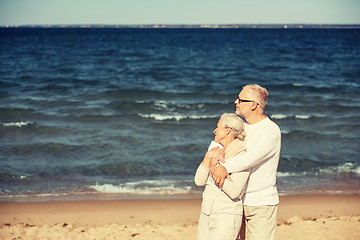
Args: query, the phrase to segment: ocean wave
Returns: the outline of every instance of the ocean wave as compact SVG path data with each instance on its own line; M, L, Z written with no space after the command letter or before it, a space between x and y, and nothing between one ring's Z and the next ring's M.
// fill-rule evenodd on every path
M337 166L332 166L322 169L319 170L320 173L329 174L335 174L350 173L355 174L360 176L360 166L350 162L346 162Z
M206 119L217 118L220 116L218 115L194 115L188 114L190 115L171 114L138 114L138 116L145 118L150 118L154 119L158 121L173 120L180 121L186 119Z
M179 102L179 100L135 100L134 102L137 104L145 104L149 107L150 107L159 111L167 112L171 112L194 111L205 111L207 105L220 104L218 103L220 102L214 102L204 101L200 102L186 101ZM227 104L225 103L220 103L221 104Z
M193 110L202 110L205 108L205 104L201 103L180 103L176 102L176 103L163 100L158 100L154 102L154 107L159 110L166 110L175 111L176 109Z
M360 176L360 166L350 162L345 162L345 163L335 166L330 166L322 168L314 169L308 172L309 171L293 172L277 172L277 177L281 178L282 177L293 177L311 175L329 175L350 174L354 174L358 176Z
M89 187L101 193L116 193L138 195L169 195L184 194L188 194L192 192L192 188L190 183L181 186L174 180L143 180L145 181L130 182L123 184L118 185L108 184L97 184Z
M317 118L322 118L326 117L326 115L320 114L314 114L310 115L300 114L272 114L271 113L270 118L280 120L278 119L283 119L292 118L306 120L312 118L312 117Z
M15 122L3 123L2 125L5 127L25 127L31 125L35 124L34 123L30 121L26 121L26 122L21 121L19 122Z
M306 172L277 172L277 177L281 178L282 177L289 177L300 176L304 176L310 174Z
M291 132L288 130L281 130L281 134L289 134Z
M292 117L292 115L280 114L273 114L269 116L273 119L284 119Z

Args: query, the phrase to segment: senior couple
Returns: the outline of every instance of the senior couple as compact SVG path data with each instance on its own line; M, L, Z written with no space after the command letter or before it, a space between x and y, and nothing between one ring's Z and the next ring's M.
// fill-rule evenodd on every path
M198 228L198 240L225 240L244 239L244 235L240 233L241 224L245 222L245 240L273 240L277 223L277 208L279 201L278 193L276 187L276 174L279 160L281 144L281 136L279 127L264 114L264 109L267 103L268 91L259 85L246 85L239 94L235 102L236 106L236 114L226 113L221 116L214 133L216 138L211 143L195 174L195 183L199 186L205 186ZM241 116L245 119L246 123L239 117L237 115Z

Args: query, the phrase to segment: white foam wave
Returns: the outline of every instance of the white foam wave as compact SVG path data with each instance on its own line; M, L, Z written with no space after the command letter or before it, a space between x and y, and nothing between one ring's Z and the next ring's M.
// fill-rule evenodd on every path
M178 121L186 119L199 119L216 118L220 116L216 115L189 115L171 114L140 114L138 115L144 118L150 118L154 119L158 121L170 120L174 120Z
M316 171L306 172L307 171L299 172L277 172L277 177L292 177L310 175L316 174L314 175L328 174L335 175L333 174L350 173L355 174L360 176L360 167L355 164L350 162L347 162L337 166L332 166L324 168L321 168Z
M298 119L308 119L312 116L310 115L295 115L295 118Z
M270 117L273 119L284 119L292 116L289 115L281 114L272 114Z
M306 172L297 172L299 173L295 172L277 172L277 177L290 177L299 176L303 176L309 174Z
M306 115L304 114L294 114L296 115L290 114L273 114L269 116L273 119L281 119L292 118L305 120L311 118L311 117L320 118L326 117L325 115L321 114Z
M25 121L27 122L20 121L22 122L17 122L3 123L3 126L6 127L22 127L34 124L34 123L30 121Z
M169 108L169 103L166 101L162 100L158 100L156 101L155 101L154 105L157 109L164 110L164 109L169 110L174 110L173 108Z
M160 181L158 180L144 180L146 181L133 182L129 182L125 184L114 185L112 184L97 184L89 187L101 193L113 193L111 194L118 193L124 194L141 195L167 195L186 194L190 193L192 188L191 188L190 184L179 187L180 186L176 186L175 181L167 180Z
M196 110L196 111L205 109L204 108L204 104L203 103L199 103L195 104L187 103L171 102L163 100L158 100L154 102L154 108L161 111L166 112L171 112L175 113L176 112L178 108L188 110Z
M342 165L327 167L329 168L320 169L319 172L327 174L332 174L337 173L335 174L346 173L353 173L357 175L360 175L360 166L354 165L356 164L349 162L348 162L341 164Z

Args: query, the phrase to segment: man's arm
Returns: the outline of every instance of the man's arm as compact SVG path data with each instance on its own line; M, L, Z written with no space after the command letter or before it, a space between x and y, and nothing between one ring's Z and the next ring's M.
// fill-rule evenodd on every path
M230 159L224 163L220 163L216 168L213 175L214 180L221 188L227 176L228 178L229 173L238 172L248 169L254 166L267 159L273 155L279 150L281 142L281 137L279 129L270 129L273 131L265 133L259 136L259 140L254 144L245 152L241 153Z
M229 173L237 172L245 170L251 168L268 159L275 154L280 150L281 141L281 137L280 132L273 129L271 129L272 131L268 133L260 135L256 143L249 147L246 152L241 153L232 158L225 162L220 164L224 166Z

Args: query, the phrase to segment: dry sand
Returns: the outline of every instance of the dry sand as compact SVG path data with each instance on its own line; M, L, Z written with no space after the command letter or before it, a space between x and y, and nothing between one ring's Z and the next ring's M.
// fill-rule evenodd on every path
M196 240L197 223L200 211L201 199L177 199L175 200L121 200L87 201L29 202L24 203L8 202L0 202L0 239L4 240L27 239L113 239L132 239L155 240L168 239L174 240L179 239ZM286 196L280 197L278 224L275 240L310 239L314 240L319 239L329 240L333 239L346 240L355 240L360 239L360 195L316 195L312 196Z

